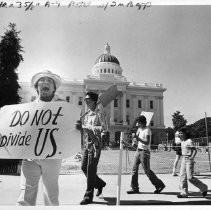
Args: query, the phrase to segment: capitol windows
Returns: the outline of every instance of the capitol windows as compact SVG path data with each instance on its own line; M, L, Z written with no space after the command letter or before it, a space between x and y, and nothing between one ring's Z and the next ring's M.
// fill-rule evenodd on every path
M79 97L78 100L78 105L82 105L82 99L83 101L82 97Z
M154 107L153 101L151 99L150 101L150 109L153 109Z
M106 73L106 69L104 69L104 73Z
M118 107L118 99L114 99L114 107Z
M110 69L108 69L108 73L110 73Z
M102 73L102 69L101 68L100 73Z
M138 108L142 108L142 101L140 100L138 100Z
M66 96L66 101L69 102L70 102L70 96Z
M114 73L114 70L112 68L112 73Z
M130 106L130 100L128 98L126 101L126 107L129 108Z

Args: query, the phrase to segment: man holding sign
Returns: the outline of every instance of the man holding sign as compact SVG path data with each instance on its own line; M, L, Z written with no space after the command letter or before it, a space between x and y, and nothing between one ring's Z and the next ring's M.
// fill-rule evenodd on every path
M103 187L107 184L101 179L97 175L97 167L99 160L103 143L102 142L102 136L107 130L107 124L105 114L105 112L97 106L98 94L91 92L86 93L85 101L90 111L89 111L84 115L84 119L82 125L83 130L85 133L85 147L83 153L82 163L81 167L83 172L87 178L87 185L85 194L83 199L80 203L80 205L86 205L92 202L93 198L94 188L98 189L96 196L99 196L102 192Z
M18 199L18 205L32 205L32 206L36 205L36 201L39 183L40 177L42 177L43 184L43 188L44 200L45 205L59 205L58 197L59 195L59 190L58 181L60 169L61 167L62 159L47 159L47 156L46 159L24 159L22 163L21 174L21 191L20 195ZM38 73L33 76L31 81L31 85L35 88L38 94L38 98L35 101L35 103L44 102L50 102L61 101L56 97L55 92L61 84L61 78L57 75L49 71L44 71L39 73ZM55 147L54 135L53 131L49 131L49 129L46 129L45 140L49 134ZM40 134L41 136L42 129L40 129ZM57 118L60 117L58 113Z

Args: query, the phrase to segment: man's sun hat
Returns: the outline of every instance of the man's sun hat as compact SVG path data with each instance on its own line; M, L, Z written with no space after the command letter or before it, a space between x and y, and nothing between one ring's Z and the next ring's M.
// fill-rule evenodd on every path
M40 79L44 77L48 77L52 79L54 82L57 90L61 85L62 81L60 77L60 76L57 75L52 73L52 72L48 70L44 70L44 71L38 73L33 76L31 80L31 86L36 89L36 85L39 80Z

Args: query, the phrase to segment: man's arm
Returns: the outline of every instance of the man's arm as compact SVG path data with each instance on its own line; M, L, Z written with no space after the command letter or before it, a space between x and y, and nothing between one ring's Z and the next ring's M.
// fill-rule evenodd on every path
M148 135L146 136L146 140L145 140L141 138L135 134L135 136L133 137L135 137L137 141L139 141L144 144L147 145L150 143L150 135Z
M191 139L187 140L189 141L189 146L191 150L191 154L189 159L192 160L193 160L197 153L196 147L194 145L192 140Z
M191 154L189 159L192 160L193 160L197 153L197 151L195 147L192 147L191 150Z

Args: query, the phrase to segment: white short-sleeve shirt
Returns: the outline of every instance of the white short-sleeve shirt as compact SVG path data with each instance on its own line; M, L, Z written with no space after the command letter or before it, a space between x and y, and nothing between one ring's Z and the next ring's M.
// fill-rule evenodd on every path
M139 149L148 150L150 149L151 139L151 130L147 127L143 128L138 128L136 135L144 141L148 142L147 141L147 137L148 135L150 136L150 140L149 144L146 144L148 145L141 143L142 142L138 141L138 147Z
M181 145L182 151L182 155L186 156L190 156L192 153L192 148L195 147L192 140L190 139L185 140L187 141L182 141Z

